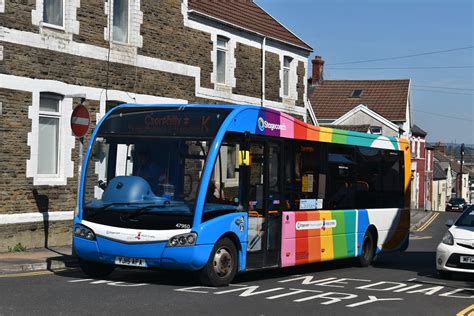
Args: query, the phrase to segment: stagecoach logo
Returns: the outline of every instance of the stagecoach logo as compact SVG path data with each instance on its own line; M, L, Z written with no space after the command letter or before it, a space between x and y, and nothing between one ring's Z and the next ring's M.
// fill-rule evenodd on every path
M136 236L135 235L135 239L140 240L141 238L141 232L138 232Z
M276 130L281 130L285 131L286 129L286 125L282 124L269 123L269 122L265 120L261 117L259 117L258 120L258 126L259 130L263 132L265 129Z

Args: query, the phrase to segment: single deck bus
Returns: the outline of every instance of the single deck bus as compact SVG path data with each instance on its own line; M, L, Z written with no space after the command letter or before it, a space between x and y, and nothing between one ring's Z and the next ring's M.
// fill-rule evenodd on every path
M402 139L313 126L278 111L256 106L204 105L140 105L124 104L109 111L95 127L86 155L79 195L79 210L74 219L74 248L84 272L92 277L102 277L111 273L116 266L168 269L196 270L203 284L214 286L228 285L238 273L255 269L285 267L352 257L362 266L368 266L376 254L386 251L400 251L407 248L409 232L409 206L410 152L408 142Z

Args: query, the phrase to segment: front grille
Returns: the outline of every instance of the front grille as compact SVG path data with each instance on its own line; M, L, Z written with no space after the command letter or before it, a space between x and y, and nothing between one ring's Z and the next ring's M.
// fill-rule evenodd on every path
M463 269L472 270L474 270L474 264L462 263L460 262L460 258L461 254L453 253L449 258L446 264L447 267Z
M474 249L474 244L470 245L461 243L458 243L456 244L462 247L464 247L470 249Z

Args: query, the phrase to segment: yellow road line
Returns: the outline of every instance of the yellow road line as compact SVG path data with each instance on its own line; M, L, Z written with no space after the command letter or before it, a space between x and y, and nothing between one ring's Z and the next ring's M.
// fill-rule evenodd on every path
M427 221L427 222L416 230L418 232L424 231L439 215L439 213L434 213Z
M456 316L474 316L474 304L457 313Z
M33 271L35 272L30 272L18 273L10 274L0 275L0 278L5 278L22 277L35 276L52 274L54 272L48 271Z
M414 236L409 238L411 239L409 240L423 240L430 239L433 237L429 236Z

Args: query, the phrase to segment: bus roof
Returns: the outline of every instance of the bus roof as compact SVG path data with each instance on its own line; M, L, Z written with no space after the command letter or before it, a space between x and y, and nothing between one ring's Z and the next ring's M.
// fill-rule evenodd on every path
M220 127L228 131L241 132L247 132L251 134L314 141L379 148L398 150L408 150L408 141L405 139L337 129L333 128L315 126L301 121L285 113L276 110L254 105L188 104L122 104L112 109L106 116L115 111L126 108L168 108L172 107L181 108L211 108L227 109L231 110L229 117L224 124Z

